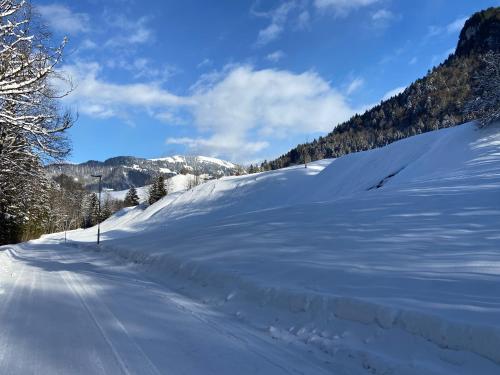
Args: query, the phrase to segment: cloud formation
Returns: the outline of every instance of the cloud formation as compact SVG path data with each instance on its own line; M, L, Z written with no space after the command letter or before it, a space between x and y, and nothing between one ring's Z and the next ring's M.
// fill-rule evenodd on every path
M84 13L73 13L70 8L64 5L53 3L55 4L41 5L36 6L36 9L53 30L64 33L73 34L89 31L89 16Z
M397 87L387 92L383 95L382 100L383 101L387 100L393 97L398 95L404 91L407 87L405 86L399 86L401 87Z
M252 13L257 16L262 17L269 18L271 21L269 25L265 28L260 30L258 36L257 45L264 45L269 43L275 40L283 33L287 19L290 13L293 9L297 7L297 1L290 1L282 4L274 10L267 12L261 12L253 11Z
M71 78L75 85L74 90L64 99L68 104L76 105L79 112L94 117L102 118L119 117L124 114L131 108L141 108L147 110L162 107L176 107L184 103L185 99L172 94L161 88L158 84L154 83L115 84L104 80L100 78L102 67L97 63L93 62L89 63L78 62L72 65L66 65L61 70L62 75Z
M284 52L282 50L278 50L276 51L271 53L266 56L266 59L274 63L278 62L286 56Z
M444 26L437 26L433 25L428 28L428 32L427 37L431 37L435 36L444 35L449 34L447 35L454 34L460 32L464 25L467 19L467 17L461 17L456 19L448 24Z
M343 17L348 15L351 11L374 4L381 0L314 0L314 6L320 10L328 10L333 11L336 16Z
M346 91L348 95L352 94L364 85L364 81L362 78L358 77L354 79L353 79L348 86Z
M89 116L103 118L132 116L135 111L140 111L168 123L182 122L187 126L191 126L199 136L167 139L169 144L182 144L192 151L239 160L254 158L269 145L272 140L281 139L291 135L330 131L337 124L346 120L357 111L349 105L346 98L315 72L309 71L299 74L283 70L271 69L257 70L247 65L230 66L210 77L202 76L188 95L176 95L155 83L117 84L101 79L101 66L96 63L79 63L63 68L66 74L72 76L78 87L65 99L69 104L77 106L78 111Z
M115 30L112 37L106 41L105 46L108 47L124 47L142 44L149 42L153 39L154 35L153 31L148 26L149 17L134 18L125 16L121 14L119 15L106 16L106 23Z

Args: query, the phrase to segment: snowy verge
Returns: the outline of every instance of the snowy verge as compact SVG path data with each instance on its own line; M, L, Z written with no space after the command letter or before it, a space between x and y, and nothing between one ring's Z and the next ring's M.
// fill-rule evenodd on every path
M333 328L339 319L375 326L385 330L398 329L423 338L443 349L472 352L500 365L500 330L495 327L470 324L466 322L454 321L430 314L378 304L361 299L344 296L335 296L294 290L266 285L260 285L253 280L239 276L214 270L204 263L191 260L187 261L168 254L156 255L149 255L140 250L121 248L109 244L99 246L86 243L72 242L68 245L87 250L100 251L117 256L126 261L143 266L163 279L173 277L179 280L191 282L211 291L204 302L219 305L228 305L235 300L263 308L269 308L282 313L300 314L300 321L321 322L321 327L314 327L296 333L303 341L316 346L326 352L336 353L337 344L325 335L318 337L317 333L319 329L326 330ZM290 334L271 326L269 334L279 337ZM373 357L374 362L380 362L380 358ZM243 313L237 312L237 316Z

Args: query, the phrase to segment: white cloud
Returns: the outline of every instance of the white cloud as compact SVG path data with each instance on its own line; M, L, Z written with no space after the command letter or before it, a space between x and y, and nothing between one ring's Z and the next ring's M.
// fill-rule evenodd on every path
M342 120L353 114L353 110L347 105L343 96L331 87L329 83L313 72L307 72L300 74L295 74L287 71L271 69L261 70L255 70L249 66L240 66L232 69L220 80L207 86L198 88L192 97L196 104L194 109L195 121L203 127L220 130L234 129L238 127L246 129L257 128L262 133L279 135L283 129L301 132L309 132L330 130L332 124Z
M418 59L417 57L413 57L409 62L409 65L413 65L417 63Z
M256 43L257 46L262 46L270 43L276 40L284 33L286 28L289 27L296 31L309 29L310 25L311 16L308 9L309 4L307 0L288 0L283 2L275 9L268 11L260 11L256 10L257 5L261 2L255 1L250 13L257 17L265 18L270 20L269 25L259 31Z
M344 96L316 73L310 71L298 74L283 70L270 69L256 70L250 66L235 65L226 67L223 71L200 77L189 95L183 96L176 95L154 83L116 84L102 78L102 68L96 63L80 63L63 68L66 74L71 76L78 87L65 99L70 104L77 106L78 111L89 116L105 118L114 117L126 118L139 110L153 117L169 123L181 123L185 126L192 126L191 131L199 136L168 139L168 143L182 144L194 151L202 151L210 155L227 157L236 160L249 159L265 149L274 140L297 134L307 134L330 131L337 124L346 120L357 111L349 105Z
M456 19L450 23L444 26L437 26L433 25L429 26L428 30L427 37L432 37L440 35L453 34L461 31L467 19L467 17L462 18L462 17Z
M286 56L284 52L280 50L278 50L276 51L271 53L266 56L266 59L270 61L275 63L279 61L285 57Z
M85 32L89 30L89 16L84 13L73 13L67 6L53 3L55 4L41 5L36 6L36 9L53 30L65 33L74 34L80 32Z
M310 15L309 11L305 10L299 14L297 21L297 28L300 29L308 29L310 24Z
M143 78L148 80L152 80L156 82L163 83L169 80L173 76L179 72L178 68L172 65L166 64L160 67L156 67L150 60L146 58L141 57L139 58L135 58L132 62L128 61L121 61L121 67L130 71L133 72L133 77L137 79Z
M186 102L186 98L178 97L163 89L157 84L153 83L149 84L140 83L132 84L118 84L107 82L99 77L102 67L98 64L94 62L92 63L77 63L73 65L65 65L61 70L63 75L71 78L76 87L64 100L70 104L76 105L79 112L95 117L107 118L115 116L120 113L124 114L132 108L142 108L144 109L166 107L176 107Z
M348 86L346 92L348 96L360 88L364 85L364 81L362 78L358 77L351 81L351 82Z
M406 86L400 86L402 87L397 87L385 93L383 97L382 96L382 101L388 100L389 99L403 92L406 88Z
M250 156L249 152L261 151L272 138L281 138L291 134L309 134L313 132L325 132L330 130L338 123L347 119L356 112L349 106L344 97L317 74L313 72L298 74L275 69L255 70L249 66L237 66L230 70L216 81L205 85L198 86L192 97L194 104L191 108L195 123L201 132L208 132L212 135L207 138L188 141L184 138L183 143L191 147L211 147L211 154L239 159ZM251 146L247 150L239 149L247 144ZM232 149L230 153L228 147Z
M197 67L199 69L213 65L213 61L211 59L207 58L206 58L198 64Z
M268 12L253 12L253 14L259 16L269 18L271 19L271 23L265 28L259 31L257 42L258 45L264 45L269 43L275 40L283 33L287 19L290 13L298 4L294 1L290 1L282 4L277 8L272 11Z
M314 4L318 9L323 10L330 10L334 11L335 15L340 17L343 16L347 16L351 11L374 4L381 0L315 0Z
M465 18L459 18L447 25L446 28L447 33L451 34L453 33L460 32L464 25L467 19L467 17L463 17Z
M89 39L84 39L86 40L83 40L79 47L80 49L85 50L89 50L97 48L97 44L93 41Z
M377 21L391 20L392 19L395 17L393 13L391 11L384 9L380 9L372 14L372 20Z
M198 154L211 155L217 157L222 157L237 161L241 161L246 160L249 156L257 154L268 147L269 143L265 141L259 141L253 142L241 137L231 137L231 135L219 134L208 138L191 138L187 137L175 138L169 138L166 140L166 144L176 144L185 146L192 152Z
M105 46L116 47L126 47L132 45L142 44L150 42L153 39L154 35L152 31L147 25L149 20L148 17L142 17L135 19L130 19L123 15L115 15L110 17L106 17L106 21L110 27L114 30L113 36L105 43Z

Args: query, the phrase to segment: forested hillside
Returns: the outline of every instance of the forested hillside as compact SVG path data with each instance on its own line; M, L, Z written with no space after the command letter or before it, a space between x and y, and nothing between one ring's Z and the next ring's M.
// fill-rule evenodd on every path
M147 159L129 156L121 156L110 158L102 162L93 160L78 164L62 163L56 163L46 166L47 173L54 177L63 174L75 178L89 190L97 190L97 180L92 175L101 174L103 187L114 190L124 190L132 186L141 187L151 183L155 177L161 174L168 177L178 174L184 174L188 173L197 175L204 174L216 179L223 176L243 174L244 170L239 166L230 162L214 158L201 156L189 156L176 155L172 156L154 159Z
M356 115L346 122L336 127L332 132L309 143L299 145L285 154L270 162L265 161L260 167L265 170L280 168L310 160L337 157L354 152L376 148L410 136L442 128L450 127L473 119L473 116L466 114L463 109L473 97L472 91L475 74L485 68L482 59L488 51L500 52L500 6L476 13L467 20L461 32L455 53L449 56L443 63L429 71L427 75L411 84L403 93L383 102L360 115Z

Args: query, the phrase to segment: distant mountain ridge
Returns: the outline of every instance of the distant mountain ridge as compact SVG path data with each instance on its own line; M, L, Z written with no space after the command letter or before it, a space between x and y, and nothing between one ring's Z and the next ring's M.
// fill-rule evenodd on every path
M154 176L162 174L168 177L181 173L187 173L205 174L214 178L241 173L242 168L231 162L215 158L203 156L191 156L175 155L166 157L151 159L140 158L131 156L118 156L101 161L91 160L79 164L61 163L51 164L46 167L47 172L53 177L64 174L77 179L87 188L92 190L96 188L96 179L90 175L101 174L104 188L115 190L124 190L132 186L139 187L149 184Z
M260 164L263 170L277 169L304 162L304 158L314 160L336 157L355 152L381 147L403 138L430 131L457 125L472 119L464 114L465 104L473 98L471 89L476 71L482 69L482 56L489 51L500 52L500 7L492 7L474 14L466 21L460 34L455 53L450 55L443 63L429 71L427 75L408 86L402 93L384 101L360 115L356 115L347 121L337 126L332 132L309 143L301 144L274 160Z

